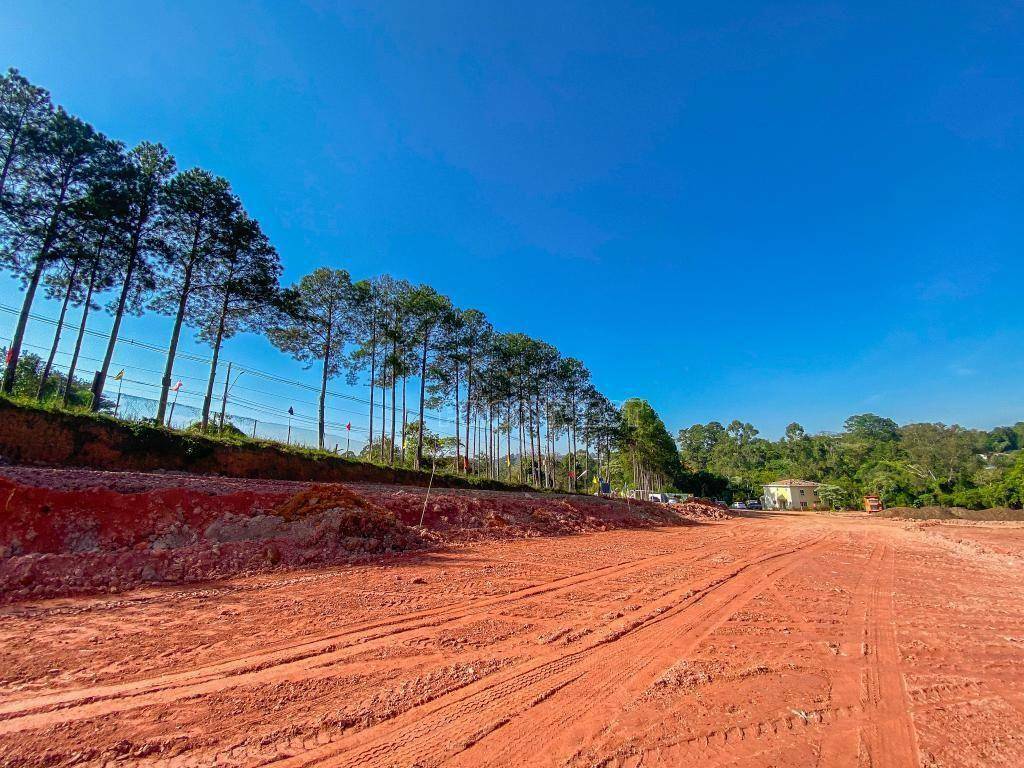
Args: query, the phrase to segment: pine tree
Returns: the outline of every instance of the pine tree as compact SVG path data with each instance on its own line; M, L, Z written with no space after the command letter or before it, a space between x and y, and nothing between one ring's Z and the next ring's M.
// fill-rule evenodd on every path
M102 362L93 383L91 408L97 411L119 335L120 328L125 312L140 313L150 292L155 288L155 276L152 256L158 249L161 243L158 233L159 207L164 187L175 171L175 161L161 144L142 142L127 154L124 183L126 212L123 222L124 230L120 239L121 248L117 255L114 282L121 286L118 295L108 308L114 318Z
M212 359L202 410L201 428L205 431L208 426L219 357L223 342L241 331L250 330L259 331L268 323L278 298L281 267L279 256L256 221L239 208L232 213L222 236L217 242L207 277L211 289L195 294L188 307L187 320L198 329L197 338L212 346Z
M310 364L319 361L321 366L321 382L318 415L318 446L325 449L325 418L327 382L341 371L344 359L344 350L350 329L353 293L351 280L347 271L319 268L285 291L282 300L282 311L268 329L268 336L273 344L296 359Z
M212 290L217 278L216 266L218 245L226 238L232 219L240 204L231 191L227 181L200 168L181 172L169 181L162 193L159 254L164 268L158 279L158 293L150 304L155 310L174 316L156 415L157 423L163 422L172 379L173 367L182 326L188 310L188 303L194 293L202 295Z
M21 279L25 287L25 295L8 353L2 388L6 394L12 391L24 334L37 290L44 273L58 258L58 247L69 225L69 214L88 192L92 183L116 161L121 145L109 140L86 123L58 108L33 142L26 161L17 201L5 201L5 221L11 225L13 248L1 251L7 267Z

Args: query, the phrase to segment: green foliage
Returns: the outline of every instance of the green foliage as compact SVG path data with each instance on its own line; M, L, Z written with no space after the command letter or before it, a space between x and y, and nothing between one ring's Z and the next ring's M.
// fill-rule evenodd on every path
M27 352L18 358L14 388L11 394L15 399L24 402L35 401L39 393L44 363L38 355ZM63 394L67 386L67 378L62 371L51 370L42 389L42 396L38 398L39 402L50 405L59 404L63 401ZM66 406L72 409L87 408L91 402L91 391L88 383L75 377L68 392ZM112 407L112 403L104 399L101 407ZM0 356L6 355L6 348L0 348Z
M619 451L612 464L616 471L613 475L613 485L654 490L678 488L684 478L678 449L667 430L662 420L647 401L635 398L624 401L621 411L621 429L618 441Z
M223 428L213 418L207 426L205 430L201 421L194 422L187 427L186 432L203 434L209 436L213 436L231 442L252 442L246 434L232 423L225 421Z
M829 509L838 509L849 503L848 495L845 489L840 486L828 484L823 484L818 487L819 498Z
M887 506L925 506L942 504L974 508L1022 505L1024 498L1021 482L1024 472L1016 427L997 427L989 432L935 423L909 424L901 427L893 420L868 413L848 418L843 433L808 435L798 423L789 424L783 438L775 442L760 438L751 426L734 420L727 428L717 422L681 429L677 439L684 468L690 472L708 472L727 482L731 495L761 496L763 484L786 476L824 483L818 492L826 505L858 506L864 493L878 493Z

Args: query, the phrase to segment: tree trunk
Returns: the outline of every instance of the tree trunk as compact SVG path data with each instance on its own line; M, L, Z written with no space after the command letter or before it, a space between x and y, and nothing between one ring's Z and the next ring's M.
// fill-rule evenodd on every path
M213 347L213 351L208 382L203 404L202 415L202 427L203 433L207 430L212 402L212 398L218 364L219 354L222 343L229 302L228 290L225 291Z
M506 454L508 473L508 482L511 482L512 478L511 461L511 399L506 405L507 428L506 437Z
M531 481L537 485L537 462L534 443L535 432L534 431L534 415L532 403L527 402L530 457L531 461L530 472Z
M26 293L8 352L2 388L4 394L10 394L13 390L18 361L32 304L51 249L56 239L58 226L66 193L66 184L61 190L58 201L47 227L47 232L34 266L32 274L26 289Z
M425 329L422 344L421 364L420 377L419 410L419 430L417 442L416 458L415 465L416 469L420 469L422 465L423 453L424 431L424 414L425 392L426 370L430 331Z
M226 409L229 391L229 387L231 382L232 363L229 361L226 373L222 395L221 410L219 416L219 432L223 435L225 416L226 418Z
M329 306L327 313L328 320L326 328L323 364L321 385L318 414L318 446L320 450L325 450L325 414L326 394L330 363L332 333L333 329L333 306Z
M46 383L49 376L62 334L63 326L69 301L74 285L78 264L76 259L69 275L67 287L62 302L55 334L47 360L41 375L39 387L37 393L37 400L42 402Z
M396 407L397 381L398 377L397 368L397 358L396 345L393 343L392 354L391 408L391 430L390 437L391 441L390 450L390 465L394 466L396 444L396 423L397 411Z
M91 409L96 412L99 408L101 397L118 337L119 329L127 303L127 299L131 289L133 276L137 261L138 245L137 237L133 236L132 249L125 271L125 278L113 319L113 323L104 357L98 375L94 381L93 387Z
M401 461L404 466L407 459L406 451L407 431L408 418L407 417L407 375L403 374L402 379L402 413L403 415L401 429Z
M542 423L540 397L539 391L535 393L534 403L536 415L536 421L535 426L536 434L537 450L538 484L542 485L546 484L546 474L544 466L544 452L542 440Z
M371 365L370 388L369 417L369 460L373 461L374 437L374 404L376 372L376 315L374 312L371 317Z
M158 424L163 424L171 382L173 370L173 366L191 284L194 263L190 261L186 269L173 328L163 375L161 382L161 391L155 418Z
M463 469L460 446L461 439L460 424L460 370L456 360L455 367L455 428L456 450L456 473L462 473ZM468 453L468 438L467 440L467 455Z
M525 482L524 468L525 444L525 437L523 432L525 419L523 399L520 395L519 402L519 421L518 425L519 447L519 479L521 483Z
M386 407L386 360L382 360L381 365L382 369L381 374L381 445L380 462L383 464L386 460L386 432L387 428Z
M82 316L73 354L66 381L62 401L62 405L66 407L69 401L72 387L89 314L92 296L94 291L99 255L97 255L97 262L91 269Z
M469 422L472 404L472 386L473 364L473 357L471 349L467 361L467 374L466 411L466 441L468 446L469 438ZM458 411L458 407L455 409Z

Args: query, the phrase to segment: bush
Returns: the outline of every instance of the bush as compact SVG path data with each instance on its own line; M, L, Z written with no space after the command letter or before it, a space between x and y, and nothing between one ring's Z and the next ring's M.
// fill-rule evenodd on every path
M236 441L241 440L248 441L249 437L245 433L227 420L222 427L212 419L204 430L201 421L195 422L188 426L185 431L223 438Z

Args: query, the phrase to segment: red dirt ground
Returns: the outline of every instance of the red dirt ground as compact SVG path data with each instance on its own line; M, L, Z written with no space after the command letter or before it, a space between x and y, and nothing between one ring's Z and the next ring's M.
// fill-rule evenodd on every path
M183 587L151 587L124 594L24 602L0 608L0 765L277 766L802 766L1024 766L1024 586L1021 576L1024 527L971 526L968 533L859 516L753 513L747 517L682 526L468 542L441 551L400 554L375 563L286 570Z
M472 540L560 535L617 528L683 524L721 511L694 504L677 507L574 495L433 489L379 484L323 485L284 481L249 480L167 473L133 473L6 467L0 469L0 602L101 592L116 593L148 583L186 583L289 567L369 561L398 552L429 549Z

